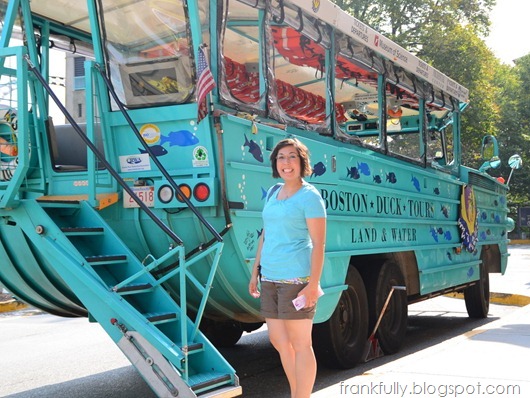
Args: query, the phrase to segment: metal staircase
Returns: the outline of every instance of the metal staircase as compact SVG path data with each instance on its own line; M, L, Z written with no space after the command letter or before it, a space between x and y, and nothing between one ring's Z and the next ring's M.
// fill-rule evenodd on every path
M87 201L65 197L55 198L44 197L39 200L24 200L10 213L27 237L43 254L46 260L75 293L93 318L97 320L132 363L157 395L161 397L233 397L241 394L241 388L234 370L200 331L199 325L222 249L223 243L218 242L196 256L186 259L181 245L170 249L159 259L149 256L141 262ZM202 289L203 300L193 321L186 315L186 283L189 278L188 269L194 262L208 255L214 259L209 279L199 286L194 280L194 288ZM181 292L178 305L161 284L169 278L180 278ZM157 279L150 272L169 262L177 263L170 272Z

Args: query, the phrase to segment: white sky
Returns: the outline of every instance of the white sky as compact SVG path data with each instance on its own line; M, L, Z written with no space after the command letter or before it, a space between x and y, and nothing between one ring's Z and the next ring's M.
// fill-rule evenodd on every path
M513 60L530 53L530 0L497 0L497 4L490 16L492 23L490 30L490 36L485 40L488 46L503 63L513 65Z

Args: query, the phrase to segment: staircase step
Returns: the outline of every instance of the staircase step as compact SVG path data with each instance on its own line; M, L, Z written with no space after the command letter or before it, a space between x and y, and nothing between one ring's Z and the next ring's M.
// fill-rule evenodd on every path
M116 288L116 292L122 295L130 294L143 293L152 291L153 287L151 283L139 283L137 284L130 284L117 289Z
M242 387L238 385L239 386L231 386L219 388L205 392L206 393L201 393L196 396L199 398L226 398L237 397L242 395Z
M175 321L177 320L177 314L175 313L145 313L144 316L148 321L154 324L158 324L163 323Z
M50 207L55 207L59 206L64 207L65 205L74 206L78 206L81 201L88 201L88 194L79 194L77 195L55 195L41 196L36 200L45 206ZM113 204L118 202L119 197L117 193L110 192L112 193L105 193L97 194L96 197L97 202L96 209L100 210Z
M99 255L95 256L88 256L84 258L92 265L106 265L120 263L126 263L127 261L127 256L125 255Z
M100 235L104 233L104 228L102 227L61 227L61 230L65 235L70 236L79 236L96 235Z
M181 349L183 352L187 352L188 354L192 354L204 351L204 347L203 343L188 343L187 347L183 347L182 343L177 343L177 344Z
M206 372L192 375L188 379L189 384L194 392L199 393L202 391L211 390L216 387L220 387L232 382L232 379L230 375L217 372Z

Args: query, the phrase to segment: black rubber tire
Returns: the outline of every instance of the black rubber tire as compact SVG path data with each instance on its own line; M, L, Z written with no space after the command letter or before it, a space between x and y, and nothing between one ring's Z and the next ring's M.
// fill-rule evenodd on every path
M242 325L236 321L229 321L223 322L207 321L203 320L201 324L201 330L214 346L219 348L232 347L239 341L243 333Z
M394 290L389 304L376 332L376 336L380 346L385 354L393 354L399 351L404 341L406 335L408 319L408 304L406 290ZM370 332L375 327L376 323L390 291L393 286L405 286L405 280L400 268L397 264L390 260L384 262L371 285L368 289L368 297L370 321Z
M482 319L487 317L489 311L490 297L489 273L486 270L483 262L479 267L480 277L476 284L464 289L464 298L467 311L470 318Z
M318 361L327 367L338 369L348 369L353 367L361 360L368 337L368 307L366 291L363 280L356 268L350 266L346 281L348 288L343 291L336 308L329 320L319 324L315 324L313 328L313 346Z

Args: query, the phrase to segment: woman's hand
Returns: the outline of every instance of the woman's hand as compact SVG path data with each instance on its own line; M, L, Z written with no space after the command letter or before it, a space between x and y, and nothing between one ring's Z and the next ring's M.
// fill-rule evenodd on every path
M259 298L260 294L258 288L258 277L257 272L252 272L252 274L250 277L250 281L248 284L248 291L252 297L257 298Z
M255 298L259 298L260 297L260 293L258 289L258 277L253 275L252 274L249 284L249 292L251 296Z
M321 295L320 291L319 284L313 284L309 283L305 288L301 290L298 296L304 295L306 299L306 303L304 308L308 308L313 307L317 304L318 299Z

